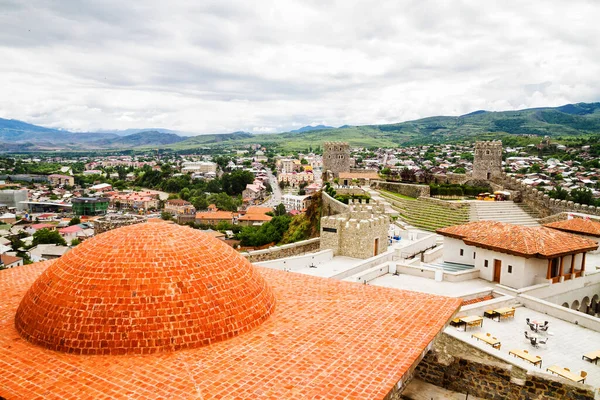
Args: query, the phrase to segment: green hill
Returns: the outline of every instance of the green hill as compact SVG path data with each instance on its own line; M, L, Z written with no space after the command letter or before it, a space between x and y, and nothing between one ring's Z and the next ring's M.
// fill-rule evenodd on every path
M320 145L323 141L347 141L352 146L370 147L374 146L381 147L452 142L477 139L482 140L496 139L510 135L529 135L559 137L600 134L600 103L580 103L551 108L537 108L514 111L490 112L482 110L456 117L448 116L439 116L393 124L379 125L352 126L303 132L293 132L265 135L254 135L246 133L240 136L222 135L205 135L197 136L167 147L174 149L182 149L191 148L199 144L215 146L223 145L257 143L265 145L275 145L287 150L300 150Z

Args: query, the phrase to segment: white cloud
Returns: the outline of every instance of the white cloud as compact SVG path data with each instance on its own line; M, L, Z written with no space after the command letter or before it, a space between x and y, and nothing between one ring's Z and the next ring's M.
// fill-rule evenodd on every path
M78 130L160 127L200 133L237 131L271 132L292 129L317 122L328 125L388 123L441 114L457 115L479 109L500 110L600 100L600 32L600 4L593 0L480 1L309 1L160 1L128 2L109 0L94 2L30 0L26 2L3 1L0 7L0 117L20 119L36 124Z

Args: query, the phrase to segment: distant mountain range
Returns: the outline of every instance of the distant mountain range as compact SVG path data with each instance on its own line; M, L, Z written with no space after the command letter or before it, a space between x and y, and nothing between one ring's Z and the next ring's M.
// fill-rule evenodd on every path
M354 126L345 125L338 128L323 125L309 126L283 133L264 135L257 135L242 131L225 134L211 134L186 137L167 129L132 129L121 131L106 131L90 133L75 133L63 130L42 127L15 120L0 119L0 151L31 151L111 149L128 149L159 148L178 150L212 146L225 146L241 144L258 143L265 145L274 145L286 150L300 150L319 146L325 141L344 140L355 146L369 147L452 142L465 140L501 138L510 135L531 135L556 137L592 134L600 134L600 103L578 103L555 107L536 108L513 111L493 112L481 110L460 116L438 116L393 124Z

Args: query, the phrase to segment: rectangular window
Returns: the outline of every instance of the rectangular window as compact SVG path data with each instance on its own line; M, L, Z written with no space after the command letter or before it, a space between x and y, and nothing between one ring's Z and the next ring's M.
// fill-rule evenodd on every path
M508 273L512 273L512 265L508 265Z
M476 257L476 252L474 252L473 255L473 259L477 258Z
M464 250L462 249L460 249L460 256L463 256L464 254Z
M486 267L487 269L488 265L488 260L484 260L484 267Z
M338 229L334 228L323 227L323 231L328 232L336 233L338 231L336 230Z

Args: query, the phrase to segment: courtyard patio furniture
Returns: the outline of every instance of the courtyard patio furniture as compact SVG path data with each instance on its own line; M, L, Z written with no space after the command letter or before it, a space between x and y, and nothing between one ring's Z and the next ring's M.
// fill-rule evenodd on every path
M544 339L541 339L537 341L537 344L540 345L546 345L546 344L548 340L548 338Z
M465 332L469 327L482 327L483 321L483 317L479 316L469 316L465 317L461 317L460 320L461 324L457 326L464 325Z
M497 314L494 310L487 310L485 311L484 312L484 317L491 318L489 319L493 319L499 316Z
M486 343L499 350L500 350L501 346L501 342L495 337L491 336L490 332L485 334L481 333L477 333L470 336L473 338L477 338L475 339L483 341Z
M532 337L530 336L529 338L530 342L533 347L537 348L538 346L537 338L536 337Z
M573 373L567 368L563 368L557 365L553 365L545 370L552 373L573 381L578 382L584 383L587 375L586 371L581 371L581 374L579 375Z
M462 318L466 317L464 315L462 316L458 316L450 321L449 325L452 326L460 326L462 324L461 319Z
M520 358L533 364L534 366L539 365L540 369L542 366L542 358L539 356L535 356L531 354L526 350L525 350L514 349L509 351L509 355L513 355L516 357Z
M538 330L544 332L546 332L549 328L548 320L547 322L546 320L544 325L538 326Z
M500 319L514 318L515 314L515 309L512 307L504 307L498 309L492 310L497 314L498 318L498 321L502 320Z
M600 350L598 350L596 351L590 352L583 355L582 358L582 359L590 362L594 362L594 364L597 364L598 360L599 358L600 360Z

